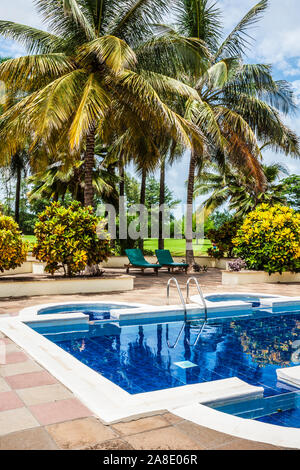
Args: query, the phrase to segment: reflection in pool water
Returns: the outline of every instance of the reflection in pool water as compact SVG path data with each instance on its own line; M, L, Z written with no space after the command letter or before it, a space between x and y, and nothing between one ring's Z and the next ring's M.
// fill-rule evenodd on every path
M174 343L182 324L177 322L165 324L148 324L141 326L121 326L117 323L102 323L90 325L88 331L69 334L57 331L44 335L63 349L131 394L134 394L233 377L237 377L252 385L264 387L266 398L297 389L277 382L276 369L299 364L300 314L289 314L224 321L213 321L206 326L196 347L191 347L202 323L195 321L186 324L185 331L175 349L168 349L167 340Z

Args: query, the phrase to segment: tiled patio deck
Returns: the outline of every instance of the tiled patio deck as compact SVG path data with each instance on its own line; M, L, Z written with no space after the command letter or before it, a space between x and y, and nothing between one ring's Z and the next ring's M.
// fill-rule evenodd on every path
M202 427L181 419L167 412L155 416L109 426L103 424L61 384L10 340L0 336L6 343L7 360L5 365L0 365L0 450L9 449L110 449L197 450L211 449L230 450L238 450L279 449L272 446L243 440ZM122 293L88 296L88 300L107 300L141 302L156 305L165 304L165 287L170 275L162 272L158 277L148 274L144 275L137 274L135 291ZM211 269L208 273L197 275L205 292L225 291L238 292L252 291L295 296L300 294L299 285L269 284L232 287L222 286L220 271ZM5 299L0 301L0 315L16 315L20 309L37 304L75 300L84 300L87 296L73 295L71 296L39 297L13 300ZM185 274L177 274L180 285L185 286L186 278ZM173 303L178 302L174 291Z

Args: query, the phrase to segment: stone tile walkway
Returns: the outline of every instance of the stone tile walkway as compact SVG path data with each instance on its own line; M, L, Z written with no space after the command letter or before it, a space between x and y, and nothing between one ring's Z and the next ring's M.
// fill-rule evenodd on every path
M273 446L240 439L199 426L166 412L147 418L106 426L89 411L75 396L10 340L0 333L0 340L6 343L7 360L6 364L0 364L0 450L25 450L80 449L117 450L135 449L158 450L203 450L207 449L238 450L279 449ZM158 278L150 274L143 275L137 274L135 291L131 292L88 296L89 300L102 300L132 302L140 302L158 305L165 303L165 287L170 275L161 272ZM198 276L205 292L236 292L257 291L276 294L300 295L299 285L285 285L271 284L231 287L222 286L220 282L220 271L211 270ZM39 297L22 299L0 299L0 316L16 315L21 308L44 303L83 300L87 297L79 294L70 296ZM183 287L187 277L183 274L177 274L180 283ZM174 303L179 302L174 292Z

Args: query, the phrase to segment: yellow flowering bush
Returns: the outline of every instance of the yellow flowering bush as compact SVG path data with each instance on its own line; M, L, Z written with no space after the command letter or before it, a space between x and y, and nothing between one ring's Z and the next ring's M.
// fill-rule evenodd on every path
M262 204L247 215L233 242L236 248L235 253L245 260L249 269L258 270L264 270L270 274L275 273L282 273L286 271L296 272L300 272L300 214L295 212L293 209L282 205L276 205L271 207L266 204Z
M79 202L73 202L69 207L65 208L60 203L54 202L39 215L39 220L36 224L35 229L35 234L37 238L37 242L34 246L33 253L39 260L47 263L45 270L53 275L58 270L63 268L65 275L70 277L82 271L88 266L97 265L103 261L107 260L110 250L109 238L104 228L104 220L100 219L93 214L92 208L83 207Z
M26 260L28 249L28 243L24 241L22 237L22 233L19 229L18 225L13 218L0 214L0 271L2 272L6 270L14 269L22 265Z

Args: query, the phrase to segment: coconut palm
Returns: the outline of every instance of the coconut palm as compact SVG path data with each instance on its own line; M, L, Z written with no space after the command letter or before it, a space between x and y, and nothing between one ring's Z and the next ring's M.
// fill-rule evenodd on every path
M40 143L57 148L68 140L70 153L84 150L85 187L84 198L86 205L93 205L93 194L92 173L94 165L94 151L96 134L105 141L125 135L127 139L142 137L151 126L151 135L166 135L190 147L192 138L201 141L202 137L195 128L171 109L160 99L159 91L163 86L171 93L197 97L197 93L188 86L166 76L162 77L151 70L151 81L142 70L149 61L145 59L150 49L149 43L143 48L143 41L149 42L152 32L150 24L159 22L166 11L168 0L35 0L35 4L47 25L49 32L7 21L0 21L0 35L17 40L27 47L30 55L8 61L0 65L0 77L10 90L17 91L23 98L16 105L9 107L2 117L0 125L0 135L11 155L19 149L30 134L32 152Z
M209 58L204 57L200 62L191 63L187 83L198 91L201 100L188 99L185 116L198 126L206 137L207 145L202 153L192 149L190 160L187 195L187 249L186 253L187 261L191 264L193 259L192 238L192 221L195 171L197 164L201 165L208 158L214 161L225 159L227 163L241 170L246 169L255 182L256 190L261 191L265 184L265 176L260 163L261 153L259 143L270 145L274 151L282 151L287 155L300 156L298 137L283 123L280 112L287 114L295 109L291 88L285 81L273 81L271 67L261 64L244 64L242 58L249 43L249 28L257 22L268 6L268 0L262 0L250 10L226 38L222 40L223 31L220 8L208 0L178 0L179 12L179 33L194 37L205 42L210 52Z
M243 217L249 212L255 209L256 206L262 203L266 203L270 205L278 204L285 204L286 200L284 192L286 186L279 181L282 176L288 174L287 169L282 165L277 163L273 163L269 165L262 165L266 183L263 192L257 192L255 186L255 180L246 172L239 171L227 165L225 169L221 169L216 166L210 166L207 170L203 170L200 174L198 178L196 178L194 196L197 197L210 194L203 204L208 213L213 211L224 204L229 204L229 210L234 211L236 217Z

